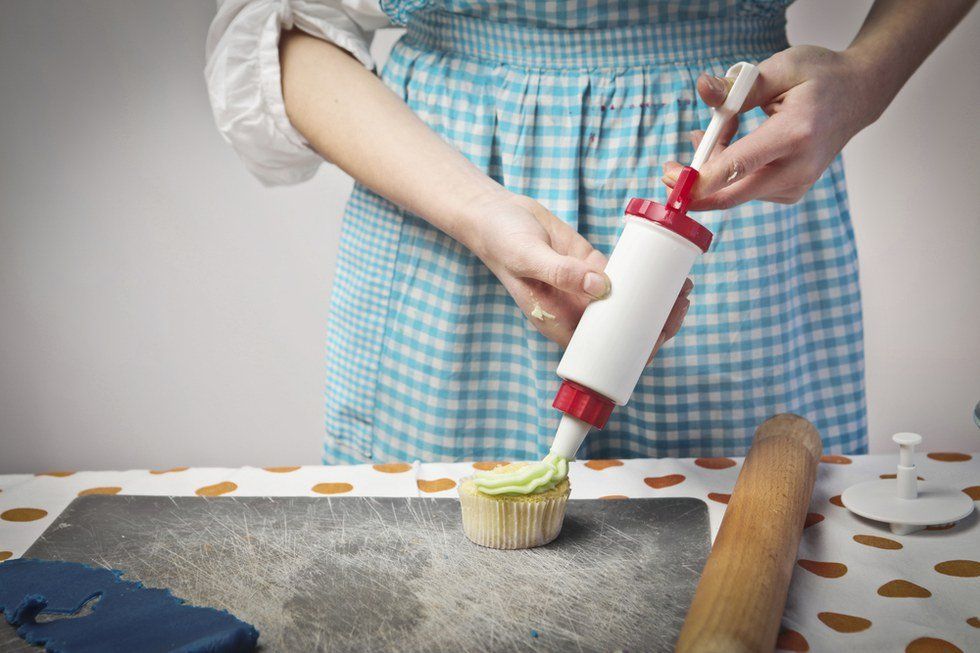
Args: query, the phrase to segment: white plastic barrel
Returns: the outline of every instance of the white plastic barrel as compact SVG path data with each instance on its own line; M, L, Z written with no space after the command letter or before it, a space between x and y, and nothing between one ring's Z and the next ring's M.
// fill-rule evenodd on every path
M605 270L611 282L611 292L607 298L593 302L587 307L557 368L558 376L586 387L602 395L619 406L627 403L642 373L686 278L701 250L689 240L652 221L630 215Z

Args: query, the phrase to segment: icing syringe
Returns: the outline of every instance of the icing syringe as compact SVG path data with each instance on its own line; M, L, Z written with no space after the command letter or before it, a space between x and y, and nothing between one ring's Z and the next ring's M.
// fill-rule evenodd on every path
M743 62L732 66L725 75L732 83L723 105L713 109L710 123L690 165L683 168L664 206L651 200L633 198L628 203L626 224L604 270L611 281L611 292L607 298L591 303L585 311L557 368L557 374L564 380L552 405L563 413L550 453L572 460L591 428L603 428L614 407L628 403L685 280L698 256L707 251L713 237L710 231L687 215L692 190L702 166L711 154L727 121L739 112L758 74L757 67Z

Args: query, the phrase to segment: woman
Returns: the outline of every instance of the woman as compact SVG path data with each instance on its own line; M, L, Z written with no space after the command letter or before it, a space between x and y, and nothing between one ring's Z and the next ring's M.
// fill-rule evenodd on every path
M861 312L856 255L839 152L853 135L876 119L921 62L969 9L971 1L878 0L851 46L841 53L811 46L787 47L783 0L570 0L392 0L256 1L222 2L208 38L207 80L218 126L251 170L267 184L295 183L311 177L324 157L358 181L346 210L331 306L324 463L376 460L531 459L546 453L559 415L551 407L557 362L586 303L609 292L603 266L621 226L623 205L631 196L665 198L659 179L669 186L701 135L697 132L728 90L723 71L739 59L758 63L762 74L744 108L738 140L717 149L694 190L699 219L715 233L715 244L693 269L697 301L692 305L686 284L659 342L673 336L687 313L685 330L657 355L628 405L616 410L605 430L590 437L583 452L590 457L682 456L743 453L756 425L775 412L794 411L816 422L829 452L858 454L866 449ZM407 26L379 80L368 47L371 31L391 24Z

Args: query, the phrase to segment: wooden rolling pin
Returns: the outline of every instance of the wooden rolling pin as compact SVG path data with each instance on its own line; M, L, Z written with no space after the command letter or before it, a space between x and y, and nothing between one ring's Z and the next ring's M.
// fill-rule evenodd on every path
M675 648L678 653L731 653L773 651L776 641L823 445L816 428L801 416L781 413L765 421L758 429L737 481Z

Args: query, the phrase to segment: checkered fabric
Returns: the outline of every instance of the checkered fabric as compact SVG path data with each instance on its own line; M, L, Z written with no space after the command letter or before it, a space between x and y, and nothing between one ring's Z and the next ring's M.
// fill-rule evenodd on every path
M408 27L383 72L383 79L424 121L506 188L536 198L608 255L622 226L625 201L634 196L665 200L659 168L667 160L687 161L694 155L686 133L707 124L711 111L697 100L694 81L703 70L720 75L736 60L759 61L786 47L783 2L579 2L519 2L388 3L386 11ZM555 373L561 350L535 330L487 268L463 247L421 220L357 185L345 215L329 328L324 462L331 464L378 460L534 459L547 452L560 415L549 405L560 382ZM629 404L616 410L605 429L589 436L581 454L594 458L736 455L746 452L755 427L773 413L792 410L817 424L829 453L858 453L866 450L862 328L857 262L841 162L838 158L799 204L752 202L728 211L700 213L698 218L716 235L711 250L694 265L692 305L681 333L664 347L642 378ZM766 116L755 110L743 118L742 134L758 126Z

